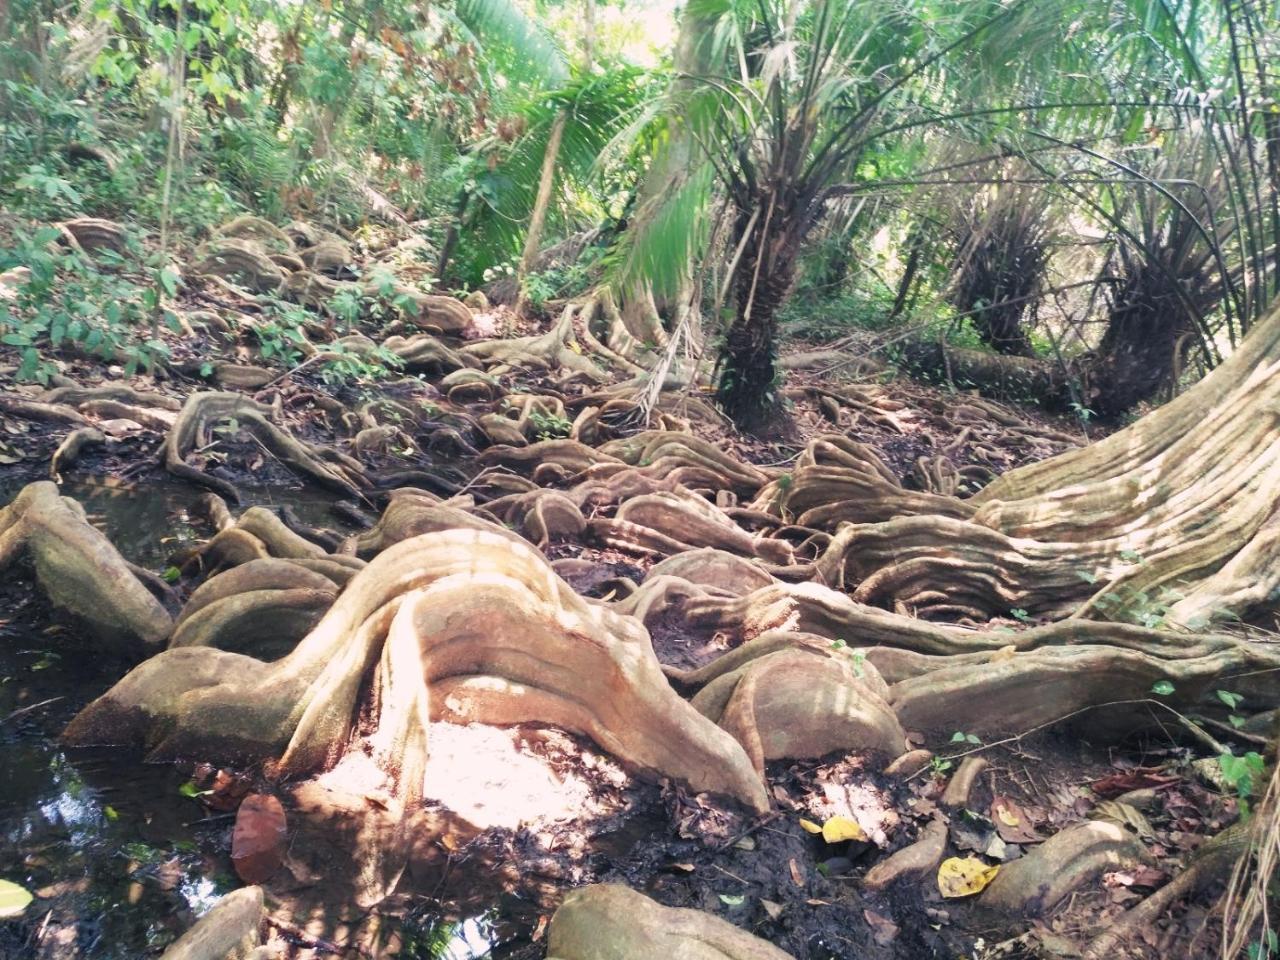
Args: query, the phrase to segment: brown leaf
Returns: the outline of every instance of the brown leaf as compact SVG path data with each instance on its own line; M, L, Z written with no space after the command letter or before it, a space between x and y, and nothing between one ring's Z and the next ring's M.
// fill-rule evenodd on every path
M1140 767L1121 773L1115 774L1092 782L1090 786L1095 794L1103 798L1111 798L1133 790L1147 788L1158 788L1177 782L1180 778L1164 773L1160 767Z
M1023 844L1040 842L1043 838L1037 834L1026 811L1008 797L996 796L991 803L990 816L995 825L1000 838L1007 843Z
M278 799L273 796L261 794L250 794L240 805L232 837L232 859L237 875L247 883L254 884L264 882L278 869L282 861L287 837L287 827L285 813Z
M893 942L901 929L889 919L869 909L864 909L864 916L872 932L873 938L878 945L885 946Z
M794 884L802 889L805 885L804 876L795 858L791 858L789 861L790 874Z
M761 899L760 903L771 920L777 920L782 913L784 908L782 904L769 900Z

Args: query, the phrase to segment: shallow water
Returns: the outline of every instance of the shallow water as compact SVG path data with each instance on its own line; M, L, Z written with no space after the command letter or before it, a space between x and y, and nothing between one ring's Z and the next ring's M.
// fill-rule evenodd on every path
M8 569L0 586L0 878L18 882L39 895L19 921L0 921L0 960L86 958L109 960L155 956L224 893L241 885L228 856L233 815L216 813L183 792L189 774L170 764L145 764L141 757L116 748L65 749L57 742L60 731L83 705L113 684L129 667L96 658L67 626L59 624L21 569ZM172 554L208 535L190 512L203 491L179 483L151 483L137 487L68 482L61 489L84 505L90 517L127 559L160 573ZM497 907L458 923L420 912L394 931L405 944L398 956L455 960L502 955L494 946L510 936ZM327 510L334 497L321 491L245 489L245 506L287 504L306 522L321 526L339 526ZM0 503L9 501L18 487L0 484Z

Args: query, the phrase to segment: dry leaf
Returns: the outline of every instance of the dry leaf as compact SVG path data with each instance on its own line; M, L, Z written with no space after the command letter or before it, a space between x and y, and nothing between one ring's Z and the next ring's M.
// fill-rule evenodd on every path
M856 821L846 816L838 815L827 820L821 828L821 832L824 839L828 844L832 844L850 840L862 841L864 842L868 840L866 833Z
M869 909L864 909L864 916L872 932L873 938L878 945L886 946L896 938L899 932L899 927L887 918Z
M792 879L796 887L804 888L804 877L796 860L792 857L789 861L789 866Z
M777 920L784 910L783 905L770 900L761 899L760 903L771 920Z
M1089 814L1090 819L1103 821L1130 828L1141 838L1154 838L1154 830L1145 816L1136 808L1129 804L1112 800L1105 800L1099 802Z
M952 857L944 861L938 869L938 888L943 897L952 898L968 896L981 892L994 878L999 871L999 866L990 866L975 857L970 856L965 858Z
M811 834L818 834L823 832L823 828L815 822L802 818L799 821L800 826L807 832Z
M991 817L1002 840L1008 843L1016 843L1021 844L1038 842L1042 839L1033 828L1028 815L1012 799L1002 796L995 796L991 804Z

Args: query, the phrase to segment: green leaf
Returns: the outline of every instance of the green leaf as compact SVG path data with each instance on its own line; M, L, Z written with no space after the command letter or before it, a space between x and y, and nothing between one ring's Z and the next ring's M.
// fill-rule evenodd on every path
M1173 694L1175 690L1174 685L1169 681L1165 680L1161 680L1152 685L1151 692L1161 696L1167 696Z
M175 566L169 566L162 572L161 576L166 582L171 584L176 582L181 576L181 571Z
M728 906L741 906L745 901L745 895L736 895L718 894L720 901Z
M185 797L192 798L200 797L201 793L193 781L187 781L181 785L178 789L179 794Z
M107 804L104 808L104 814L108 820L113 821L117 820L119 817L118 811L113 807Z
M1216 691L1216 695L1220 701L1232 710L1237 709L1244 699L1242 695L1224 690L1220 689Z
M0 919L11 919L21 916L33 899L33 895L22 886L7 880L0 880Z
M171 298L175 297L177 293L179 277L178 273L171 267L166 266L159 273L159 280L167 295Z
M951 738L951 743L961 743L966 742L966 734L960 731L956 731Z

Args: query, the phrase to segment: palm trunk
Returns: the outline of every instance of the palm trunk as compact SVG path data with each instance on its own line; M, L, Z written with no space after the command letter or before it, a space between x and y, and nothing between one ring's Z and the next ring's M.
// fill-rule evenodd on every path
M769 425L779 412L779 398L776 386L776 314L790 288L794 275L796 245L785 242L783 231L770 228L773 216L747 221L740 229L750 228L754 235L748 241L735 276L736 317L727 334L721 355L718 399L723 409L741 429L757 431Z

